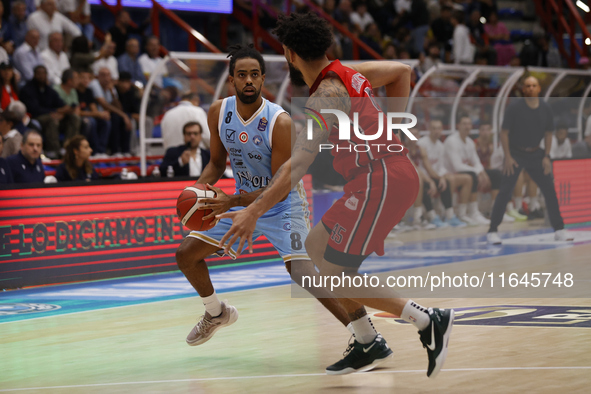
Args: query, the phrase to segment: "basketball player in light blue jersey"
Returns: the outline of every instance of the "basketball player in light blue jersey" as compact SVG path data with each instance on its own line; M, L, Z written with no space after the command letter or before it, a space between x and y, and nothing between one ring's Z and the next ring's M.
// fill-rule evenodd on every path
M224 212L242 209L256 199L281 165L291 157L292 138L290 117L281 107L268 101L260 95L265 76L265 65L262 56L252 46L244 47L236 46L230 54L229 77L236 90L236 95L213 103L208 114L208 123L211 134L210 146L211 159L196 183L205 184L217 193L216 199L202 199L213 212L203 220ZM210 279L208 268L204 259L220 250L218 244L231 225L231 220L223 219L211 230L201 232L193 231L183 240L176 253L177 265L202 298L206 311L201 319L189 334L186 340L189 345L196 346L208 341L216 331L235 322L239 316L235 307L219 301ZM307 272L317 274L304 246L310 227L306 196L301 181L286 197L258 220L253 239L263 234L271 242L284 260L287 269L291 274L291 264L301 264L298 273ZM312 293L346 326L351 321L340 304L327 290ZM226 162L228 153L236 183L235 195L226 195L221 189L211 186L220 179L226 168ZM229 245L229 256L236 258L235 245Z
M202 199L213 212L203 218L206 220L224 212L240 210L252 203L259 196L280 167L291 157L292 138L290 117L282 108L261 97L261 91L265 76L265 65L262 56L251 47L236 47L230 54L229 76L236 91L236 96L214 102L208 113L208 123L211 134L210 146L211 160L196 183L212 185L220 179L226 168L226 158L228 153L236 182L236 191L234 195L228 196L219 188L207 186L218 194L215 199ZM196 346L208 341L216 331L235 322L238 317L236 308L218 300L204 258L220 250L220 242L233 223L230 219L223 219L211 230L203 232L192 232L183 240L176 253L178 266L202 298L206 311L186 339L188 345ZM284 260L287 270L292 274L292 264L297 265L297 275L292 275L293 280L300 285L302 276L311 277L318 274L305 249L305 242L309 229L307 205L305 193L300 182L288 195L257 220L252 240L262 234L272 243ZM373 351L358 359L354 368L349 368L339 373L362 372L373 368L394 354L386 342L376 331L363 306L348 315L338 299L324 287L305 289L313 295L352 333L380 338ZM368 62L356 66L359 72L368 78L376 88L392 78L391 70L381 62ZM236 258L238 241L231 245L224 244L230 256ZM294 71L290 69L290 76L294 78Z

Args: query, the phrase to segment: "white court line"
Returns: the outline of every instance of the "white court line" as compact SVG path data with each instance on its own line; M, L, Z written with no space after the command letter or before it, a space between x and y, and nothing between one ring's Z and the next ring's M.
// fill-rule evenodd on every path
M154 381L125 382L79 385L55 386L7 389L1 389L0 392L7 392L31 390L44 390L53 389L76 388L103 387L107 386L130 385L160 384L167 383L194 382L220 381L225 380L271 379L276 378L310 377L321 376L339 376L337 375L327 375L324 373L313 373L309 374L295 374L273 375L251 376L228 377L206 378L166 380ZM442 369L441 372L462 372L509 371L520 370L518 371L531 370L535 371L542 370L591 370L591 366L575 366L573 367L509 367L487 368L468 368ZM362 374L404 374L425 373L424 369L419 370L402 370L398 371L394 370L367 372Z

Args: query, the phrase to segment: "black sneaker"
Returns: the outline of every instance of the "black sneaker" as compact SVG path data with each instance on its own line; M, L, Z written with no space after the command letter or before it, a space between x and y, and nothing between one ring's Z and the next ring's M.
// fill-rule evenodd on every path
M447 355L449 339L453 324L455 314L453 309L447 309L429 308L428 311L431 321L428 327L419 332L421 342L423 343L423 347L427 349L429 363L427 376L433 378L438 374L444 363Z
M382 336L378 334L372 343L362 344L355 340L351 343L343 354L345 357L336 363L326 368L326 374L333 375L347 374L357 372L365 372L374 368L388 357L392 357L393 353Z
M530 212L528 216L528 220L543 219L545 218L545 215L543 210L541 209L537 209L535 210Z

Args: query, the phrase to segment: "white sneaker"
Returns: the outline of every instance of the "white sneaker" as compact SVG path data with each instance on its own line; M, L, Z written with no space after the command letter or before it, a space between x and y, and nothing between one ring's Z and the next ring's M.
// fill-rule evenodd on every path
M196 346L204 343L211 339L217 330L230 325L236 322L238 318L238 313L235 307L234 307L223 302L221 303L222 309L222 313L217 317L213 317L207 312L202 316L200 320L186 338L186 342L191 346Z
M555 241L574 241L574 236L566 231L565 229L563 229L555 231L554 235Z
M498 232L490 232L488 233L487 234L487 243L490 245L498 245L502 244L502 240L497 233Z
M431 223L428 221L424 220L422 223L422 230L429 230L436 229L437 227L435 224Z
M394 228L393 231L402 233L405 232L412 230L412 229L403 222L399 222Z
M470 218L479 225L490 225L490 220L485 218L479 211L478 211L469 216L471 217Z
M475 226L479 224L480 223L475 222L472 218L466 215L462 215L464 216L458 216L458 219L463 222L467 224L469 226Z
M515 217L509 216L506 212L503 217L503 222L512 223L516 221Z

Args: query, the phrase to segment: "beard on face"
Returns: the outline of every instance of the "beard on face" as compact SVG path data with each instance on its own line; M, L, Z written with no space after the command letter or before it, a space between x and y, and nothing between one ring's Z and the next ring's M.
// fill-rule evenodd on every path
M239 90L235 88L237 87L234 85L236 92L236 94L242 103L247 104L251 104L257 101L257 100L260 95L260 90L256 90L257 89L253 86L249 86L249 87L253 87L255 89L255 94L251 95L245 95L243 91L239 91Z
M290 79L291 83L295 86L301 87L302 86L306 86L306 83L303 76L302 72L296 68L295 67L292 63L288 62Z

